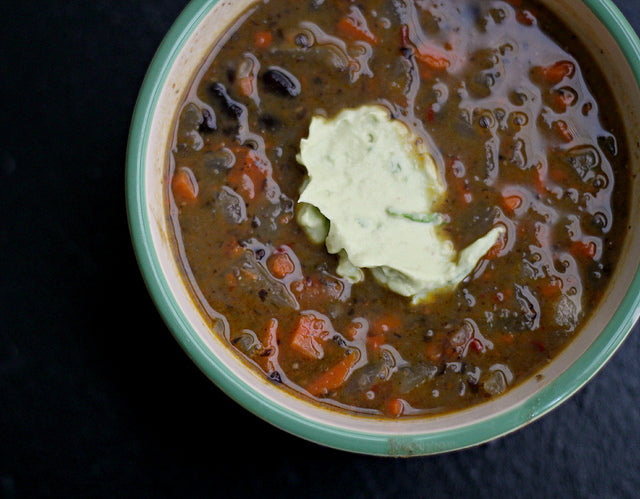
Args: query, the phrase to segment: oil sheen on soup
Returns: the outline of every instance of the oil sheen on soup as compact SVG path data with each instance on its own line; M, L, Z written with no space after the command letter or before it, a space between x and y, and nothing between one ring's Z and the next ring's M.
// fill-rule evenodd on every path
M326 0L272 0L254 3L214 49L192 82L177 119L167 175L167 195L179 262L216 334L268 380L311 401L354 412L391 418L449 412L487 401L539 372L575 337L604 294L622 244L629 211L629 171L624 131L606 80L587 51L557 18L536 2L525 0L493 1L372 0L365 2ZM435 231L458 252L497 227L503 227L499 237L463 280L418 302L388 289L365 268L357 282L338 273L339 255L328 252L326 244L312 241L298 222L299 198L308 172L299 160L301 141L308 137L312 119L332 120L343 111L378 105L428 147L445 191L437 206L441 222ZM361 202L376 203L376 192L365 192ZM368 243L375 250L380 241L375 232Z

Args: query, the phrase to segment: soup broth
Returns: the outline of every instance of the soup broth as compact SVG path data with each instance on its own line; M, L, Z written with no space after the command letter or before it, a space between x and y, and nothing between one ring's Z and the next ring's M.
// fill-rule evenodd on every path
M526 0L385 1L271 0L254 4L213 50L192 82L176 122L166 184L177 257L190 284L206 302L214 334L220 335L236 353L271 381L312 401L361 414L395 417L443 413L475 405L499 395L537 373L574 338L602 298L620 252L628 220L630 177L624 129L607 81L588 52L562 22L537 2ZM502 226L505 232L462 283L418 305L380 285L367 270L363 282L353 283L337 275L338 257L310 240L296 221L298 198L307 170L296 160L313 116L332 118L342 111L372 104L381 106L422 140L432 155L447 191L438 209L445 221L440 230L460 251L495 227Z

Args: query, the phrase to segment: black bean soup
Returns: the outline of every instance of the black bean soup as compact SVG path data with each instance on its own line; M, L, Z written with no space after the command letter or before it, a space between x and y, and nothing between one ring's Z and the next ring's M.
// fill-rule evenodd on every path
M205 63L195 78L178 117L167 176L167 193L178 258L212 322L212 334L220 334L234 351L271 381L308 399L358 413L394 418L459 410L489 400L537 373L573 339L600 301L620 253L628 219L630 197L628 155L621 119L605 78L588 52L558 18L534 0L363 1L313 0L272 0L254 3ZM312 116L333 117L342 110L377 103L433 146L448 191L441 210L449 220L443 229L460 250L500 223L507 231L459 286L419 306L379 285L368 273L363 282L353 285L336 275L337 257L308 239L294 218L305 168L296 161L301 139L306 138Z

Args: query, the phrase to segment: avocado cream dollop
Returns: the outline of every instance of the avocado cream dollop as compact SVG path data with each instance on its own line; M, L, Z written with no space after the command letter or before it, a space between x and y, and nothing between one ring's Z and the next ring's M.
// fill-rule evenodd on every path
M331 120L316 116L311 121L308 138L301 140L298 161L306 167L308 174L300 193L297 220L312 241L326 244L327 251L340 257L337 274L355 283L364 279L363 269L368 268L379 282L400 295L411 297L414 303L424 301L435 293L453 288L471 272L485 253L495 244L504 228L496 225L485 235L458 253L439 228L446 219L433 209L446 193L433 159L419 138L402 122L390 118L388 111L381 106L370 105L344 111Z

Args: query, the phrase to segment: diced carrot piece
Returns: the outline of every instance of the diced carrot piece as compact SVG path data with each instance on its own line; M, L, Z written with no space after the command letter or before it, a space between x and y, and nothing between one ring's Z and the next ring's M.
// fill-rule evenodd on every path
M387 414L393 417L397 417L401 416L404 412L405 408L405 403L403 399L397 398L390 398L385 405L385 410Z
M340 20L337 25L338 30L344 35L350 38L365 41L373 45L378 44L379 40L367 27L366 22L354 19L352 15L348 15Z
M511 211L514 211L522 205L522 198L519 196L515 195L511 195L509 196L503 197L503 203L505 207L506 208Z
M353 351L332 367L327 370L314 381L307 385L306 389L312 396L326 395L329 391L340 387L348 378L353 368L359 359L359 352Z
M549 84L554 85L558 84L566 77L572 77L575 71L575 65L569 61L559 61L548 67L543 67L539 69L539 72Z
M249 76L239 78L238 83L239 89L241 94L247 97L251 96L253 92L254 88L253 83L253 78Z
M293 332L291 343L291 347L298 352L310 358L319 359L323 357L324 353L322 343L328 335L331 328L323 319L319 318L312 314L304 314L299 317Z
M573 139L573 135L571 132L569 127L565 121L559 120L554 123L556 131L557 131L561 139L565 142L571 142Z
M419 46L415 55L417 60L423 63L431 69L438 71L443 71L449 68L451 64L444 52L435 47L428 46Z
M282 252L278 251L271 256L268 260L267 264L270 271L274 277L281 279L294 272L295 270L295 264L287 253L283 251Z
M189 168L183 167L173 176L172 183L172 189L175 200L186 203L192 203L197 200L198 192L198 185L193 173Z
M571 253L575 256L581 256L579 257L594 259L597 253L597 248L595 243L591 241L585 241L579 240L573 242L571 246Z
M229 185L247 200L253 200L258 193L262 191L264 183L268 175L267 165L265 161L260 158L256 152L245 148L240 148L236 154L236 162L229 172L227 178Z
M260 31L255 34L254 42L256 47L262 49L269 47L272 42L272 34L267 31Z

